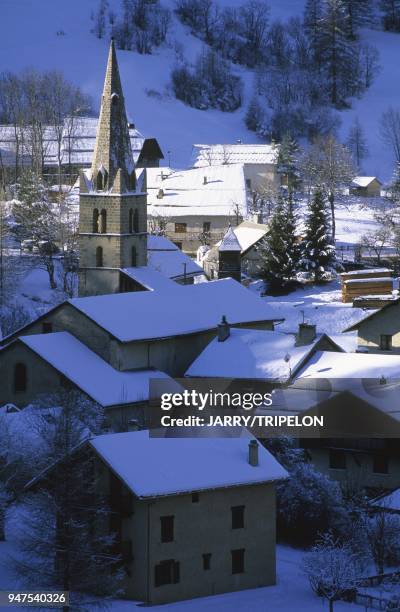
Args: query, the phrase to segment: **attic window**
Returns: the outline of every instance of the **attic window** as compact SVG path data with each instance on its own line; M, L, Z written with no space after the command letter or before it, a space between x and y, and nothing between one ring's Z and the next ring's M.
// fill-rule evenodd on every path
M119 99L119 95L116 93L112 93L111 98L112 105L115 106L118 104Z

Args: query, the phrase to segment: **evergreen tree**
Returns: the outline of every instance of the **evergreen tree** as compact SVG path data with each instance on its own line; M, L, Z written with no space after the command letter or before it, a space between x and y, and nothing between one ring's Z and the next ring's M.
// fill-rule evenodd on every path
M351 151L354 163L359 172L361 168L362 162L368 155L368 148L366 139L364 133L363 129L357 117L350 129L347 141L347 148Z
M318 186L309 205L309 211L306 223L306 231L302 247L302 265L304 269L313 273L315 282L321 282L324 278L326 272L333 266L335 259L335 249L331 241L329 216L324 195L321 188Z
M360 27L364 27L368 25L372 22L373 18L371 3L371 0L343 0L347 17L348 34L349 38L354 39L357 37L357 32Z
M245 119L245 125L249 130L257 132L263 121L264 115L260 103L255 95L250 101L246 112Z
M380 0L380 6L383 17L383 25L385 30L392 31L400 31L400 0Z
M280 145L278 154L276 170L281 179L281 183L287 186L288 193L293 199L293 195L300 185L300 175L298 167L299 148L296 140L291 137L290 134L285 134Z
M334 105L340 107L345 105L347 97L356 93L359 85L357 75L358 59L356 49L348 37L348 15L343 0L326 0L325 9L323 16L320 22L321 33L320 38L320 51L324 78L327 84L330 101Z
M261 274L270 284L273 288L282 288L288 285L295 277L298 270L299 256L299 249L295 234L296 230L296 222L290 195L280 194L278 201L270 221L268 234L259 246L259 251L261 259Z
M318 52L319 48L321 30L320 29L321 20L323 12L322 0L307 0L305 4L304 13L304 28L309 40L309 43L313 53L314 63L319 64L319 56Z

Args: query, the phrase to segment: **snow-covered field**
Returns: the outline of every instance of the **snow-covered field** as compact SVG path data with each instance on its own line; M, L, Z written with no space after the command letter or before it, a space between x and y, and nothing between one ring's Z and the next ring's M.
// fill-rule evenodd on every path
M235 142L239 138L246 143L256 142L258 138L244 127L243 118L252 89L253 73L237 66L233 70L243 77L245 87L243 107L234 113L224 113L214 110L202 111L190 108L175 99L168 90L170 72L176 61L175 41L181 44L186 58L192 60L202 45L174 16L170 37L170 45L159 49L154 55L140 55L132 51L119 51L119 59L128 112L131 119L145 135L158 138L167 158L169 154L173 166L184 167L190 164L192 145L199 142ZM101 94L108 41L96 39L90 32L92 25L89 14L98 7L98 0L70 0L66 3L55 0L2 0L0 27L0 71L19 71L30 66L40 70L51 69L63 70L67 78L78 84L98 102ZM344 139L355 117L359 117L367 137L370 154L364 165L364 172L387 180L392 176L393 160L391 152L379 137L379 117L388 106L399 107L400 64L398 58L400 35L365 29L362 33L363 41L375 44L380 53L382 69L370 90L359 100L353 100L353 108L341 113L343 121L341 132ZM302 15L304 0L269 0L271 19L286 19L292 15ZM242 0L216 0L219 6L233 6L242 4ZM119 10L120 0L110 0L110 6ZM164 5L174 8L174 0L163 0ZM56 36L58 30L64 30L65 36Z

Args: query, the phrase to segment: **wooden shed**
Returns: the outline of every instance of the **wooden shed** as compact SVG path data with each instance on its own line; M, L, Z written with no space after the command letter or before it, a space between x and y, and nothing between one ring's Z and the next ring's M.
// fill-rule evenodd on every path
M347 280L342 283L342 303L348 303L353 302L354 299L361 296L381 295L386 294L390 295L393 290L393 279L386 277L378 277L374 278L362 278Z

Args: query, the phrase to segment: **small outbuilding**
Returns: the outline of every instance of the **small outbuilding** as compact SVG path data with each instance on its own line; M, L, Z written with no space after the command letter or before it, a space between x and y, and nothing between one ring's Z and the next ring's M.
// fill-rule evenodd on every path
M358 176L353 179L350 188L350 194L355 195L366 197L379 197L381 192L382 184L380 180L376 177Z

